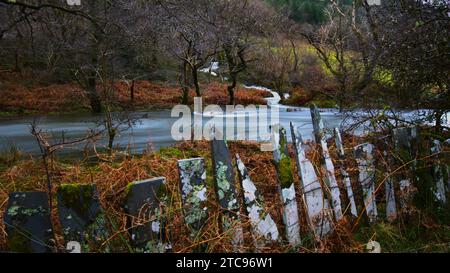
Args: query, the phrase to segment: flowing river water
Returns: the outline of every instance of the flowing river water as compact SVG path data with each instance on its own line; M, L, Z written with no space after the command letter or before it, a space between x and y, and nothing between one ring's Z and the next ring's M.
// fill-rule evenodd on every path
M131 128L120 133L115 140L115 145L121 148L128 147L134 153L140 153L145 150L150 149L158 150L162 147L168 147L176 142L172 137L171 131L173 124L180 118L176 117L171 117L171 110L160 110L156 111L133 113L137 115L147 115L141 119ZM103 115L78 115L43 116L38 117L39 127L44 131L53 134L56 139L61 136L63 131L66 139L84 137L89 129L96 128L103 118ZM34 137L30 132L30 125L36 117L21 117L19 118L6 118L0 119L0 151L14 147L26 154L39 154L39 147ZM279 104L280 100L280 96L271 90L263 87L252 86L252 88L257 88L272 93L273 97L267 99L269 107L279 109L279 120L281 125L288 129L290 121L299 127L304 139L312 139L312 132L313 128L309 108L290 107ZM340 126L343 120L343 116L335 109L322 110L322 115L325 127L331 129ZM205 112L203 118L203 124L213 117L228 117L223 113ZM107 137L103 137L102 140L97 141L97 145L105 145ZM65 149L62 153L67 153L73 151L72 149ZM258 115L258 112L250 113L247 112L246 115L254 114ZM249 122L248 116L246 122Z

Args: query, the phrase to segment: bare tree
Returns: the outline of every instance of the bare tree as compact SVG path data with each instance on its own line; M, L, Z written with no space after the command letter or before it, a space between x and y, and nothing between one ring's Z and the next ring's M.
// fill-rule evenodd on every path
M438 132L443 129L443 119L449 111L450 107L450 45L448 37L450 37L450 1L446 0L429 1L407 0L390 1L386 0L379 14L383 24L383 54L381 62L382 67L390 72L396 93L396 100L400 106L406 106L421 109L433 109L430 119L435 121L435 127Z
M51 137L45 132L40 129L36 119L31 123L30 130L31 134L34 136L39 146L46 176L47 187L49 198L49 206L51 211L53 207L53 199L52 195L53 191L52 172L51 168L55 153L67 147L78 145L88 141L92 141L102 135L102 131L89 130L85 137L80 138L76 139L67 139L62 131L61 138L57 141L52 141Z
M221 49L221 53L227 65L227 71L229 84L227 88L229 97L229 103L234 105L235 101L234 94L238 79L239 74L248 68L249 63L253 61L249 53L250 50L255 43L257 37L265 34L265 26L275 14L262 1L246 0L231 0L227 1L215 1L211 5L214 10L213 15L209 19L209 24L213 27L215 36Z
M367 1L355 1L350 5L341 5L337 1L331 0L332 4L328 11L329 21L318 29L313 28L302 30L302 34L315 49L318 56L325 66L328 71L333 75L338 84L338 91L334 94L325 94L336 100L341 110L353 99L353 101L363 95L363 91L373 80L373 75L378 64L381 51L379 43L379 26L373 13L374 7L368 4Z
M198 70L211 60L212 57L216 55L218 46L216 41L213 36L212 29L205 19L210 11L210 2L205 0L185 1L179 1L161 0L156 1L168 19L169 30L161 34L166 38L167 47L180 62L180 83L183 93L182 103L186 104L188 102L189 88L192 82L195 89L196 96L200 97L202 95L199 82L198 74Z

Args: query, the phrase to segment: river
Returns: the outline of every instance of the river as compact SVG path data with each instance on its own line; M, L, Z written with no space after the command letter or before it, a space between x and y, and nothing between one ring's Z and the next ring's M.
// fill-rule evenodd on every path
M54 135L55 139L61 136L63 131L66 138L79 138L85 136L88 130L96 127L103 117L100 115L76 114L78 115L67 115L13 118L4 118L0 119L0 150L7 150L11 146L15 147L25 154L39 154L39 147L35 139L30 132L30 125L36 117L38 118L39 126L43 131L48 132ZM171 132L172 126L179 117L171 117L171 110L157 110L159 111L141 112L136 112L135 115L146 115L129 130L121 132L115 139L115 145L120 148L124 148L129 147L133 153L140 153L147 149L159 150L158 149L172 145L176 142L172 137ZM305 139L312 139L312 126L310 112L308 108L289 107L279 104L280 98L278 94L269 89L252 86L272 93L273 97L267 99L270 107L279 109L279 116L280 124L288 129L291 121L299 128ZM322 115L325 127L331 129L339 127L343 119L337 110L333 109L322 110ZM214 116L220 116L220 113L206 113L203 118L204 123ZM106 141L105 137L96 144L104 145ZM62 152L66 153L74 151L70 149L66 149Z

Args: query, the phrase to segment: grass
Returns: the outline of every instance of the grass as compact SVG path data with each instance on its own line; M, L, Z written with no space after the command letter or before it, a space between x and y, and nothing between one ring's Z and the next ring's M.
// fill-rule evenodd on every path
M22 155L18 148L14 145L11 145L11 146L7 148L2 151L0 151L0 171L6 170L5 169L13 166L20 160Z
M389 253L408 253L435 252L448 253L450 250L450 227L447 225L432 225L430 226L423 222L413 223L403 227L399 224L392 224L384 222L380 222L368 227L361 227L355 234L355 239L362 243L374 240L380 243L382 252Z

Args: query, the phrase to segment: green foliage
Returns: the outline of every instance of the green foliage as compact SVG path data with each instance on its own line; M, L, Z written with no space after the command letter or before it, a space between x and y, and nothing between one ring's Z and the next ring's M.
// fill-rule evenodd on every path
M337 108L337 104L336 101L332 100L312 100L305 105L308 107L309 107L314 104L318 106L320 108Z
M298 22L303 22L317 24L326 21L325 9L329 5L329 1L321 0L267 0L267 2L277 8L287 8L290 13L291 19Z
M319 24L325 22L327 19L326 11L330 4L330 1L326 0L266 0L269 4L277 8L286 8L290 14L291 19L297 22L302 23ZM347 5L351 4L353 0L343 0L339 2L342 5Z
M175 158L183 158L183 152L176 148L172 147L169 147L165 148L161 148L159 152L159 153L162 157Z

